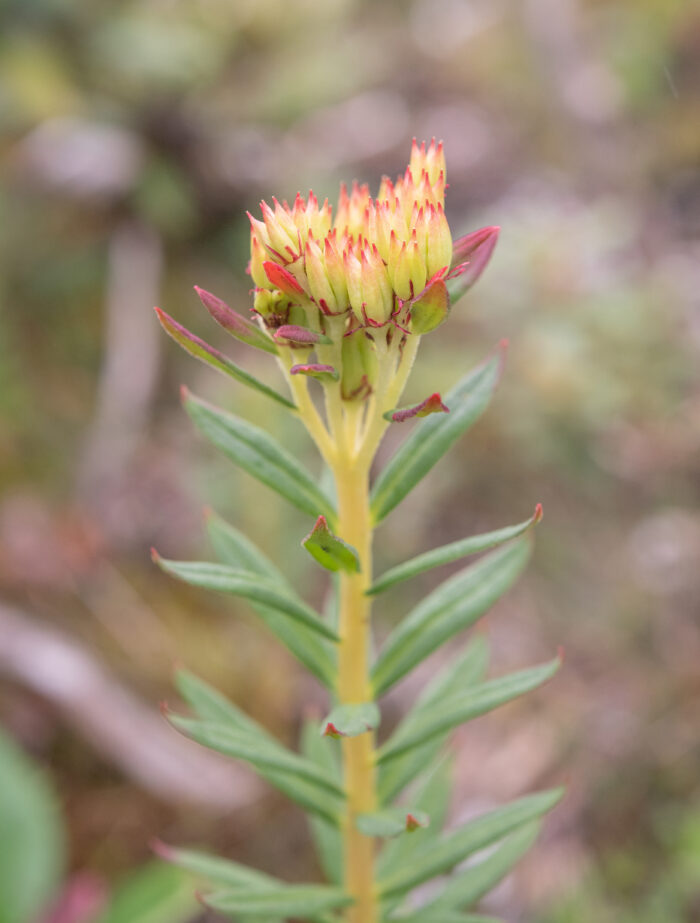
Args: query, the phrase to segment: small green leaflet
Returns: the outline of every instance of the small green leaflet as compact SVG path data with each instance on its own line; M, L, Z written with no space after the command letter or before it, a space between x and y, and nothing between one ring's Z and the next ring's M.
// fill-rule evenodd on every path
M269 606L253 603L253 608L268 627L300 662L328 688L333 688L336 678L336 646L319 635L315 630L309 629ZM275 583L281 591L295 596L295 591L283 575L262 552L240 531L209 510L206 517L206 525L210 540L217 556L224 563L234 568L261 575Z
M393 838L403 833L412 833L419 829L428 827L430 819L427 813L419 810L408 810L398 807L394 807L371 813L362 814L357 817L356 826L361 833L369 837Z
M372 676L375 694L381 695L432 652L451 637L472 624L489 609L494 602L509 589L524 568L530 553L530 544L526 536L491 552L472 565L463 569L443 583L418 604L399 624L386 641L373 670Z
M297 409L294 403L241 368L222 353L188 330L159 308L155 308L159 320L165 331L186 351L191 355L212 367L228 375L234 379L262 393L288 408Z
M152 845L153 850L164 860L180 867L198 878L214 885L229 888L260 889L275 888L282 883L273 877L259 871L236 862L195 850L175 848L156 840Z
M377 728L380 722L380 714L378 706L373 703L366 703L339 705L334 708L328 716L324 719L321 732L323 736L338 737L353 737Z
M243 889L216 892L205 897L205 904L211 909L230 914L258 916L269 914L284 915L284 919L314 917L324 912L345 907L352 903L352 899L337 887L318 885L287 885L276 889L254 890Z
M380 749L377 758L378 764L385 763L420 745L455 728L463 723L484 714L505 703L536 688L551 678L558 670L561 662L558 658L545 664L482 683L456 694L421 712L419 716L400 727Z
M153 555L155 563L167 573L191 585L239 596L272 608L311 629L320 635L334 641L338 640L336 633L318 616L316 612L295 596L280 589L279 585L257 574L247 571L236 570L225 565L205 562L179 562L163 559L154 550Z
M464 557L485 551L498 546L519 536L542 519L542 506L538 504L533 515L528 519L518 524L456 541L419 555L390 569L377 579L367 591L369 596L385 591L399 582L413 577L435 567L456 561Z
M375 523L379 523L419 482L454 443L478 418L485 409L500 378L502 359L500 355L488 360L467 375L443 399L450 412L446 414L435 414L421 421L402 444L379 475L371 493L371 509Z
M421 908L421 919L436 919L440 913L459 908L470 908L506 876L535 842L541 825L539 821L534 821L525 825L500 843L496 850L481 861L462 870L448 881L438 898Z
M276 491L304 512L315 517L321 512L332 518L334 514L331 502L302 465L267 432L232 414L223 411L193 396L187 389L183 389L183 398L185 409L201 433L228 457L251 475Z
M132 873L118 885L111 897L107 909L95 919L95 923L189 923L197 913L199 902L193 893L189 876L179 869L159 862L152 862Z
M453 694L464 691L484 678L488 664L488 646L482 637L476 637L453 661L440 671L419 697L415 705L403 720L402 726L410 725L419 719L423 712ZM379 767L378 786L381 803L388 803L407 785L419 776L433 761L448 737L447 732ZM417 806L428 811L433 817L438 816L434 805L427 806L417 801Z
M357 573L360 569L359 558L356 550L331 532L325 517L321 514L317 520L312 531L303 539L302 544L315 560L330 571L337 571L341 570L348 573Z
M380 891L383 896L405 893L422 883L453 868L467 857L504 837L515 830L549 811L562 797L562 789L556 789L524 797L475 819L460 829L445 836L431 845L431 849L420 856L414 857L408 865L398 870L380 883Z

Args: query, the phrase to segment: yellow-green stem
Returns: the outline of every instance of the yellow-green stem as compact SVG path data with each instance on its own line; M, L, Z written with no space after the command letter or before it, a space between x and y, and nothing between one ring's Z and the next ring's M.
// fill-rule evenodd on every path
M340 583L339 660L338 693L339 701L345 704L371 701L369 673L370 631L370 598L364 594L371 581L371 553L372 531L369 509L368 466L364 461L352 461L346 458L338 462L335 471L338 492L339 534L358 551L361 568L358 574L343 574ZM376 810L376 791L374 757L374 734L369 732L342 740L342 749L347 806L343 827L345 888L356 901L347 913L347 923L377 923L377 906L374 879L374 841L357 831L355 823L358 814Z

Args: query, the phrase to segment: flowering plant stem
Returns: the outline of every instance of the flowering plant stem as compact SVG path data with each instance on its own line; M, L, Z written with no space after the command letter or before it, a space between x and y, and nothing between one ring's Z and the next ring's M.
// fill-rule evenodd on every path
M335 500L299 461L262 428L183 392L186 410L201 433L236 464L317 521L302 544L319 565L335 573L333 616L316 613L279 568L234 527L212 514L207 524L218 562L156 561L164 570L187 583L245 598L285 646L328 690L333 707L321 726L306 723L299 753L289 750L234 704L185 670L177 674L178 689L195 715L167 715L174 725L199 743L246 762L309 812L312 832L328 884L298 885L199 852L159 847L160 852L216 889L204 896L207 906L236 918L281 923L290 918L322 923L403 923L467 920L460 912L475 905L533 843L542 817L561 796L557 790L525 797L483 815L457 830L442 830L448 807L449 771L442 751L453 729L544 683L557 671L557 660L487 681L488 646L478 639L441 669L392 734L376 739L381 716L376 700L427 657L470 626L513 584L529 559L530 529L541 519L541 507L520 523L451 542L393 566L375 581L372 564L373 530L411 491L486 408L501 375L502 355L494 355L465 375L443 398L436 391L412 406L398 407L422 337L447 321L453 303L473 285L489 260L499 229L486 227L453 242L444 212L445 168L442 144L427 147L414 144L408 169L393 183L385 177L374 201L365 186L342 187L336 216L312 194L288 203L261 204L263 220L252 218L250 273L255 284L254 321L240 315L211 293L196 290L210 314L229 334L277 359L291 393L283 396L161 311L157 314L166 331L190 354L294 413L310 434L335 481ZM480 552L489 553L455 573L414 606L375 653L371 632L371 601L403 579ZM370 486L371 467L387 426L410 422L410 433ZM447 878L441 893L416 910L416 887L460 868L469 856L478 860Z

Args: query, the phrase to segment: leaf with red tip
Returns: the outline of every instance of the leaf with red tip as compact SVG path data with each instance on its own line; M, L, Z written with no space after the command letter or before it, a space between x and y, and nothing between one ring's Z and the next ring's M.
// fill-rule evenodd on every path
M499 227L495 226L481 229L458 239L453 246L453 258L452 267L447 279L447 287L452 305L475 284L487 266L497 242L500 231Z
M220 298L198 286L193 287L205 307L214 320L229 333L244 343L275 355L279 352L271 338L252 321L235 311Z
M425 812L417 811L408 812L402 807L391 807L376 812L360 814L357 818L356 827L362 834L372 837L394 837L404 833L411 833L420 828L426 827L429 823L429 817Z
M410 309L411 322L410 327L412 333L422 335L432 331L442 324L448 317L450 305L450 299L445 282L437 278L433 283L429 284L417 300L412 303Z
M282 885L275 890L260 891L239 889L219 892L205 897L205 904L212 909L236 918L251 917L257 920L263 917L279 917L308 920L326 918L325 913L353 904L353 899L339 888L326 885L293 885Z
M387 571L373 583L367 593L373 595L384 591L397 583L415 576L433 568L458 560L464 557L494 548L521 535L540 521L542 506L538 504L533 515L529 518L517 524L466 538L437 548L417 556L394 567Z
M440 394L436 392L431 395L420 403L407 407L389 411L382 416L390 422L403 422L416 417L421 418L427 416L432 413L440 412L449 413L449 408L445 406L441 399Z
M335 571L341 570L350 573L357 573L360 569L359 557L356 550L331 532L325 517L321 514L317 520L312 531L303 539L302 544L315 560L328 570Z
M306 296L306 294L303 288L291 272L284 267L272 261L264 261L263 267L268 278L272 285L280 290L292 298L296 298L300 295Z
M155 307L155 311L160 322L165 331L184 349L193 356L242 383L262 393L288 408L297 409L294 403L239 367L224 355L188 330L159 308Z
M380 712L376 703L369 702L367 703L345 704L336 706L323 722L322 735L336 737L353 737L378 728L380 721Z
M312 347L319 344L324 345L331 345L333 341L327 335L296 325L283 325L276 329L273 335L275 340L285 346L304 347Z
M299 374L319 380L324 381L337 381L339 378L339 373L333 366L325 364L312 363L310 364L296 364L290 368L290 374L295 375Z

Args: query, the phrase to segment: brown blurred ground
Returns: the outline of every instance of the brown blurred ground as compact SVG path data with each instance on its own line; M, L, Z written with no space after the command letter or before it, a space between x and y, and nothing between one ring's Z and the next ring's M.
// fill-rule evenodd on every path
M169 758L170 771L157 763L168 743L139 750L178 658L242 702L261 720L291 742L306 706L323 698L242 607L171 584L150 566L148 546L181 557L206 553L199 510L208 503L245 529L318 601L323 583L297 547L309 525L194 437L177 404L178 383L279 428L287 443L316 465L305 438L263 401L196 367L158 334L150 307L157 302L197 330L217 336L200 314L191 286L200 283L242 308L248 305L246 208L253 210L262 194L289 198L312 183L318 195L334 195L339 178L377 180L403 167L412 134L445 138L450 188L447 213L455 232L498 223L504 230L489 272L444 328L427 339L410 391L444 387L503 337L510 338L510 364L490 414L396 513L377 536L379 569L425 547L524 518L539 500L544 504L535 560L527 576L485 621L498 672L550 656L561 643L568 659L559 679L527 700L466 728L459 736L456 816L530 788L567 778L570 795L521 869L485 906L510 921L682 923L700 918L700 7L670 0L414 0L411 3L275 0L79 4L78 0L5 0L0 6L0 612L11 606L16 632L25 621L26 670L6 656L0 673L0 719L19 740L53 770L69 820L74 866L113 877L147 857L151 837L204 843L294 879L314 869L300 815L242 771L207 763L212 788L198 795L198 772L178 750ZM438 576L396 591L381 616L385 627ZM65 690L79 656L105 700ZM42 644L64 644L65 659L40 655ZM0 642L9 651L10 616L0 617ZM231 349L249 368L266 360Z

